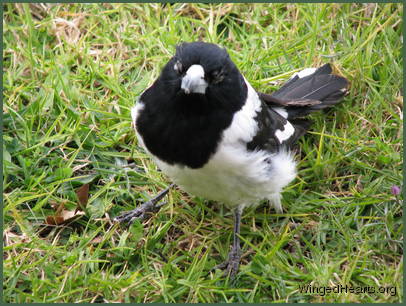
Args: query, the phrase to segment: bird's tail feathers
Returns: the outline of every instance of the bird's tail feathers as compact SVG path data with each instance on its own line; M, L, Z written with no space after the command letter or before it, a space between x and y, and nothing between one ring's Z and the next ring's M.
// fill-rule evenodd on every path
M326 64L317 69L311 68L306 69L296 74L276 92L270 95L259 93L262 99L271 106L276 106L285 108L288 114L288 119L292 119L304 116L312 112L331 107L341 101L347 92L348 81L343 77L332 74L332 69L330 64Z

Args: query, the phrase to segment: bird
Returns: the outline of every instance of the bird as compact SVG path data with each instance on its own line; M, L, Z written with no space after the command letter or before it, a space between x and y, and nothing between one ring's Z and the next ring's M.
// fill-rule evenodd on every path
M143 220L155 213L164 205L158 203L175 184L187 193L224 205L234 212L233 240L227 259L215 268L223 269L230 278L234 278L239 269L241 255L240 236L241 217L245 208L267 201L272 205L277 212L282 212L281 195L284 187L294 180L297 174L294 151L297 141L310 127L311 121L304 117L313 112L329 108L341 101L348 91L348 79L334 74L329 63L317 68L307 68L295 74L280 88L271 94L256 91L242 74L230 57L226 49L216 44L199 41L179 43L176 47L176 51L163 68L158 78L139 97L131 111L132 120L139 144L153 159L162 172L174 182L155 197L135 209L116 217L116 221L131 223L137 218Z

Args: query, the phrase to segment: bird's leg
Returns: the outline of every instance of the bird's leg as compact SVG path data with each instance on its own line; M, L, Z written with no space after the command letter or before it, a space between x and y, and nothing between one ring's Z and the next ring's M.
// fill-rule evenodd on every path
M119 216L113 219L115 222L126 223L130 225L137 219L142 221L148 218L158 211L166 202L161 203L157 203L169 192L170 188L174 186L174 184L172 184L149 201L145 202L138 207L136 209L124 212Z
M240 232L241 217L242 211L239 207L234 212L234 222L233 243L232 248L228 255L228 259L223 263L214 267L217 268L226 270L226 275L233 279L238 271L240 260L241 253L240 248L240 240L239 236Z

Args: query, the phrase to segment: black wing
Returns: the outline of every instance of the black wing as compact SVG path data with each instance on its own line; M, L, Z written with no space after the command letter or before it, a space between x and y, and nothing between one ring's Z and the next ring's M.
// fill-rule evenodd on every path
M348 82L345 78L332 74L332 70L330 64L326 64L319 68L313 73L307 76L303 77L296 76L292 78L277 91L271 95L259 92L257 92L262 102L262 107L255 119L258 123L258 133L246 147L250 150L260 149L272 152L278 151L282 147L292 148L297 139L305 133L311 124L310 120L300 118L312 112L324 109L333 106L342 100L347 91ZM279 130L283 131L288 121L294 126L294 132L289 138L281 142L276 136L276 131ZM286 110L288 115L286 119L274 109L274 107L282 108Z
M341 101L347 92L348 81L343 77L332 74L332 69L330 64L325 64L313 73L307 76L301 78L297 75L291 79L278 90L272 94L258 93L261 99L271 107L276 106L285 108L288 114L288 119L290 119L304 116L312 112L331 107Z
M262 100L261 110L255 115L257 116L253 119L257 121L258 126L258 130L252 141L247 144L247 150L265 150L269 152L276 152L283 148L292 148L297 139L305 133L311 121L302 119L293 121L289 120L289 122L294 127L294 131L288 139L280 141L276 135L277 130L284 131L288 123L288 120L286 119L271 107L270 107Z

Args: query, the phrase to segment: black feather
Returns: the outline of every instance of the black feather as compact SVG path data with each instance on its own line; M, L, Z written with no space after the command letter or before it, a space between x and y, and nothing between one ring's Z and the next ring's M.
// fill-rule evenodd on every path
M276 92L271 95L272 98L281 100L282 101L290 101L284 106L288 113L288 119L304 116L312 112L324 109L332 106L341 101L345 94L348 82L345 78L331 74L332 70L330 65L326 64L318 69L311 75L301 78L296 76L290 80ZM313 104L306 102L307 100L314 101L318 101L321 103L316 103L312 102ZM302 103L293 101L305 101Z
M262 103L261 109L256 115L253 119L257 122L258 128L257 134L253 138L247 145L247 149L251 151L258 150L265 150L272 153L277 151L281 148L281 144L278 139L275 135L275 130L283 130L287 122L287 120L281 116L276 112L270 108L268 108L266 104Z

